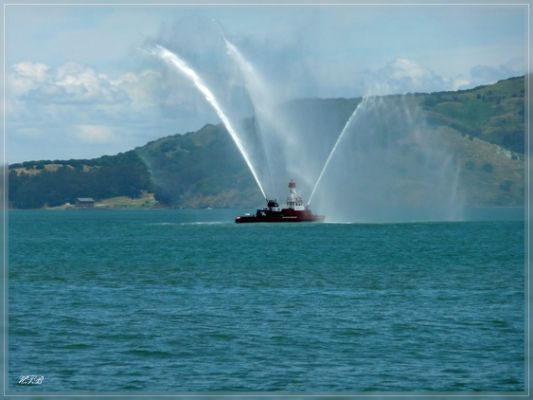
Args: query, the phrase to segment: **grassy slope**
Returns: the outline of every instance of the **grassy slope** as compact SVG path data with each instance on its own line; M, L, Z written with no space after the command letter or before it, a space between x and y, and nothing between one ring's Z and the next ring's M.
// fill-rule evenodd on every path
M493 85L481 86L473 89L454 92L444 92L425 95L421 99L420 103L426 114L429 122L435 125L440 125L453 128L462 133L477 137L491 143L497 144L519 153L524 153L525 111L524 96L525 86L523 77L518 77L501 81Z
M197 132L180 135L174 135L159 139L135 150L148 167L156 190L156 198L163 203L181 207L233 207L260 203L261 199L252 177L234 144L220 125L206 125Z
M460 175L467 204L473 206L522 206L524 202L524 186L525 108L524 98L525 86L523 76L501 81L493 85L487 85L464 91L436 93L419 97L420 105L426 114L428 123L442 127L454 155L461 166Z

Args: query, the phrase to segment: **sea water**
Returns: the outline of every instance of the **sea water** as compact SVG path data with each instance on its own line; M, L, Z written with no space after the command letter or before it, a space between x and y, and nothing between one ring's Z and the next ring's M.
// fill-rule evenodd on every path
M524 297L524 223L519 220L386 224L235 224L232 219L243 210L95 210L13 211L9 213L8 393L82 392L142 392L281 391L285 392L524 391ZM44 376L41 384L19 384L21 375Z

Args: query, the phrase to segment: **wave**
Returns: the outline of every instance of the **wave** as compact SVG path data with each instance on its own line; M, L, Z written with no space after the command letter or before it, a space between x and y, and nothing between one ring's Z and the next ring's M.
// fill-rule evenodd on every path
M206 225L216 225L229 224L233 222L234 221L194 221L192 222L165 222L147 223L144 225L153 226L185 226Z

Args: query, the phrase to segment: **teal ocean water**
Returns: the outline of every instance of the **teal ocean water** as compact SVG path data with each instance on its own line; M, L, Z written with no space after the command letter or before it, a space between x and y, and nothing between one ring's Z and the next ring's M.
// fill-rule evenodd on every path
M524 391L524 222L515 221L382 224L233 224L237 210L141 210L135 211L73 210L69 211L13 211L9 213L9 282L8 393L105 391L128 392L282 391L297 392L426 391ZM20 375L44 375L41 385L19 385Z

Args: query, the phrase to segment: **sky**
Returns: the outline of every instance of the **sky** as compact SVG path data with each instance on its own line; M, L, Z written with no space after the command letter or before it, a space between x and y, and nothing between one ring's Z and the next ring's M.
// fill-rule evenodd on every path
M261 74L281 100L308 97L356 97L372 94L423 92L464 89L523 74L527 71L527 8L523 6L472 6L460 5L438 6L129 6L37 6L7 5L5 14L6 120L7 163L47 159L89 158L126 151L160 137L197 130L207 123L219 123L217 116L190 82L153 54L152 48L158 43L177 53L207 82L222 104L237 119L251 114L243 78L224 48L223 35L233 42Z

